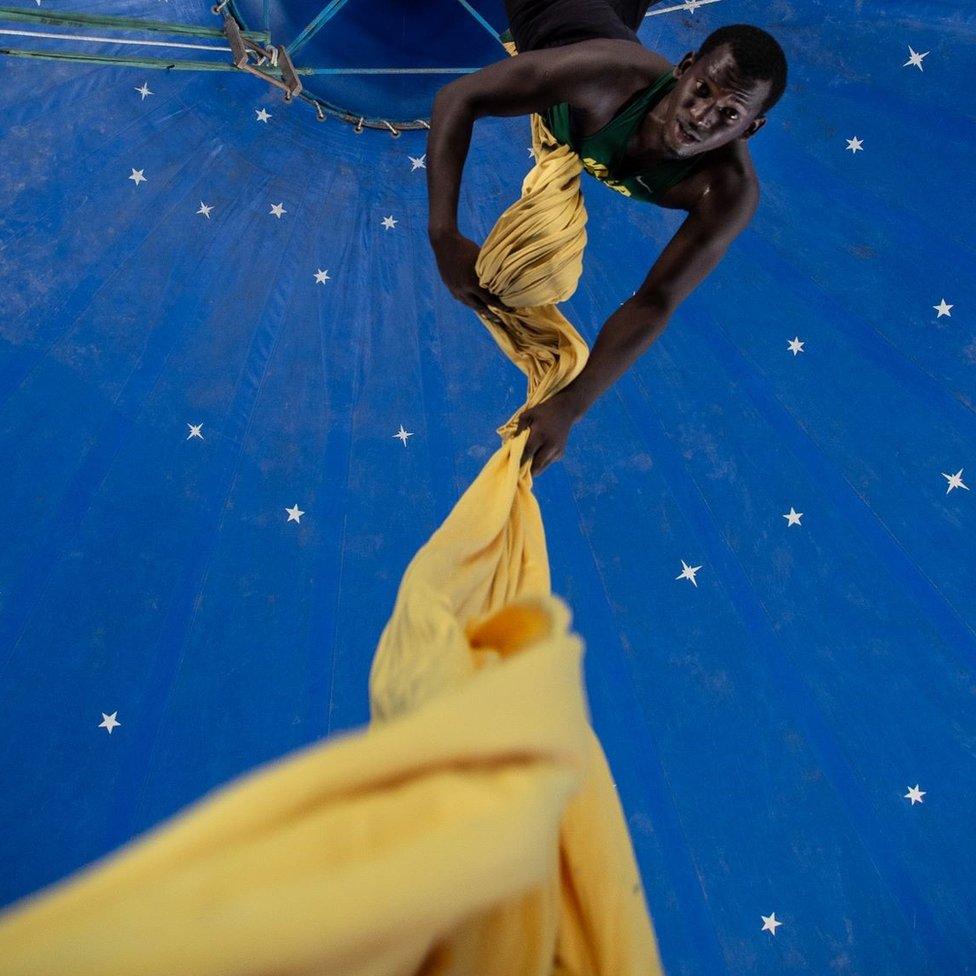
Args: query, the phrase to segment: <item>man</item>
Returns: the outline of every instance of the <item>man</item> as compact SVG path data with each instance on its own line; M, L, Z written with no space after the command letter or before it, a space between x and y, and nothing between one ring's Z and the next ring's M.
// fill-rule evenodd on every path
M758 205L759 185L746 143L766 122L765 114L786 89L786 60L776 40L755 26L738 24L719 28L675 65L639 43L635 32L652 0L507 0L510 29L518 54L445 85L435 96L427 152L429 236L442 278L455 298L490 317L505 303L482 288L474 269L480 247L459 233L456 218L460 179L476 118L539 113L558 140L571 146L591 174L622 194L689 213L636 292L604 323L583 370L567 387L521 416L519 427L531 426L522 461L531 458L533 476L562 456L571 426L662 332L675 309L714 268L737 235L748 225Z

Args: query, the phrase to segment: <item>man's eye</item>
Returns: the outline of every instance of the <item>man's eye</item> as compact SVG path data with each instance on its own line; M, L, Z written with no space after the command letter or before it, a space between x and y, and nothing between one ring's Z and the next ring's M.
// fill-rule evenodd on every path
M733 110L727 110L727 116L731 121L735 121L738 117L737 113Z

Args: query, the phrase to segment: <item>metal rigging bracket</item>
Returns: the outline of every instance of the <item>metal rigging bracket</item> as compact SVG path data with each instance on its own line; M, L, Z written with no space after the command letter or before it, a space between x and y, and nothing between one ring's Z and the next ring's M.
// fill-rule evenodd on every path
M286 48L282 45L278 45L263 47L249 38L243 36L240 27L234 17L224 12L223 32L230 43L234 64L237 68L251 73L284 91L284 101L289 102L302 91L302 85ZM273 68L278 68L281 74L281 79L259 68L264 62L269 62ZM253 54L256 58L256 64L252 66L248 57Z

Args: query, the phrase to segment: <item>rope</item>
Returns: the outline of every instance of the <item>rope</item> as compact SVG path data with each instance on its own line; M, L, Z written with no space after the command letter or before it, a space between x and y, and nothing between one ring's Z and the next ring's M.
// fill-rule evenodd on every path
M34 11L0 6L0 20L31 21L49 24L111 27L123 30L142 30L181 35L218 38L224 39L223 30L184 24L116 17L80 14L72 12L55 14L41 11ZM251 31L242 31L243 36L258 41L269 41L271 36L266 32Z
M316 75L332 75L355 74L361 75L384 74L394 75L403 74L463 74L476 72L481 69L476 67L410 68L329 68L312 67L304 69L306 73Z
M173 60L158 58L128 58L104 55L23 50L0 47L0 55L60 61L68 61L173 70L235 71L239 70L230 62L212 61Z
M185 60L174 62L170 59L152 58L134 58L89 54L72 54L4 48L0 47L0 54L43 59L107 63L125 66L161 68L185 70L237 70L233 65L215 61L195 61ZM352 68L348 69L328 68L294 67L297 75L432 73L474 72L478 68L386 69ZM24 36L48 36L67 37L72 35L48 35L27 32ZM205 47L201 49L227 52L231 49ZM0 34L16 34L16 32L0 30ZM277 49L272 49L274 53L273 62L277 61ZM111 43L124 43L116 39L111 39ZM359 119L357 115L349 115L352 120ZM376 120L381 127L384 120Z
M655 16L677 11L687 10L692 4L685 2L678 5L661 8L649 11L645 15L645 17ZM720 0L694 0L695 5L705 5L720 2Z
M125 45L142 46L168 47L209 51L221 53L228 53L232 50L228 47L218 47L178 42L152 41L154 40L102 37L61 33L54 33L0 29L0 35L6 35L20 37L46 38L50 39L100 42Z
M457 0L477 22L491 35L494 40L499 41L499 35L483 17L465 0Z
M347 2L347 0L332 0L313 20L287 47L289 55L293 56L333 17L338 13Z

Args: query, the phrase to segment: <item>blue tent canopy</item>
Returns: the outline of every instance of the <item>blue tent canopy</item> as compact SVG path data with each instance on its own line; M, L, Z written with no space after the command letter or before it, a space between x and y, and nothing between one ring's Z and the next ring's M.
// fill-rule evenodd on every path
M367 720L368 665L404 568L497 447L495 428L523 402L524 382L477 320L441 283L427 238L426 127L434 92L447 81L506 56L496 38L507 28L502 1L232 0L231 10L259 42L290 47L305 99L232 67L221 18L199 1L9 2L0 25L0 329L0 783L0 897L5 905L95 860L247 769ZM651 8L640 39L675 62L723 23L754 23L776 36L790 59L790 87L750 146L763 189L757 215L709 278L678 309L662 336L574 427L565 456L537 479L556 593L568 601L583 640L589 703L626 811L667 973L976 974L976 679L976 359L971 89L976 11L952 4L895 0L884 5L714 0ZM603 321L635 291L685 215L627 200L586 178L589 239L580 289L560 307L592 347ZM476 125L460 198L461 231L480 243L531 167L527 118L485 118ZM178 33L26 19L25 15L153 19L213 33ZM63 53L138 62L51 59Z

